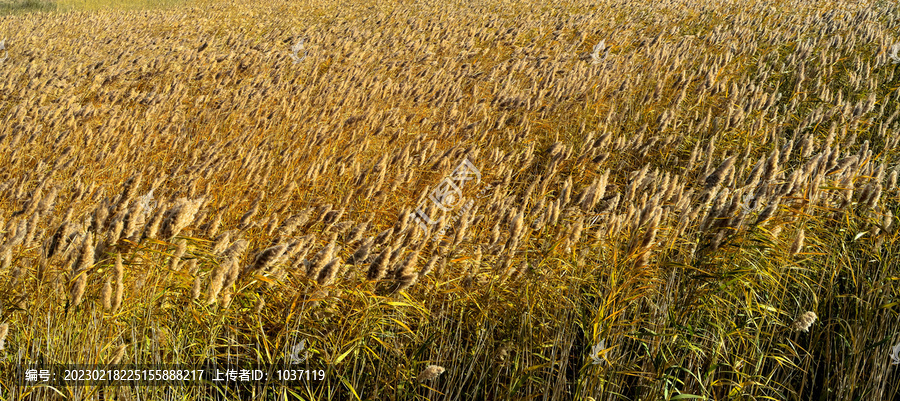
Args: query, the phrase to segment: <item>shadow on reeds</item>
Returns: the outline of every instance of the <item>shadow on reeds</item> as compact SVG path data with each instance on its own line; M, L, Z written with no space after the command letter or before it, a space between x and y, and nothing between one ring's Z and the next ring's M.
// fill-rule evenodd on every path
M57 9L57 5L54 1L42 0L2 0L0 3L0 15L6 15L33 12L45 12L54 11Z

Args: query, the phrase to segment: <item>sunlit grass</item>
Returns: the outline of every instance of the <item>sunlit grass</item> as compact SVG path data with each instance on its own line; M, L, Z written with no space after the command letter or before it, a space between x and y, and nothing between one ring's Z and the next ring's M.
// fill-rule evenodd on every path
M9 375L19 363L180 363L196 367L208 361L283 362L294 350L304 356L299 367L325 371L325 381L291 386L247 386L221 398L360 399L744 400L893 399L899 392L889 354L900 323L898 236L898 72L882 50L896 41L891 23L900 11L893 3L727 1L534 4L527 2L194 2L59 2L54 11L0 17L8 57L0 65L0 323L9 324L0 359L0 399L24 396ZM437 221L434 192L464 159L479 169L480 182L468 181L459 195L473 203L472 215L448 207L446 236L432 242L409 215L419 208ZM59 390L68 398L210 399L218 389L209 386L177 389L72 387ZM589 54L600 40L611 46L608 56L595 64ZM301 39L309 57L295 63L289 51ZM62 399L54 389L39 388L30 395L37 399Z

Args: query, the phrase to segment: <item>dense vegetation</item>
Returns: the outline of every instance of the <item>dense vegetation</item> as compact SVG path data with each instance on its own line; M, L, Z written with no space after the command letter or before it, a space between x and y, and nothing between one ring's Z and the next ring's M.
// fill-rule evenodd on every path
M0 62L0 324L0 399L204 399L208 398L494 400L498 399L593 400L872 400L897 398L900 295L900 246L897 242L900 59L896 45L900 7L894 2L816 1L585 1L549 3L429 0L396 2L193 2L165 9L15 12L0 19L7 58ZM209 361L279 362L300 354L303 369L324 370L325 378L307 386L251 385L230 392L212 387L22 387L11 374L24 363L177 363L196 366Z

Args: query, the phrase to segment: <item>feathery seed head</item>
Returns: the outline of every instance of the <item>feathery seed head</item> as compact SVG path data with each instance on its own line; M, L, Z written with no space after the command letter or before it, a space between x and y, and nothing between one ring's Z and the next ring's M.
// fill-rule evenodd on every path
M797 319L791 326L792 330L799 331L808 332L810 327L814 323L818 316L812 311L807 311L798 317Z
M429 365L422 371L418 377L418 381L422 382L423 381L428 381L432 380L436 378L440 375L445 372L445 368L435 365Z

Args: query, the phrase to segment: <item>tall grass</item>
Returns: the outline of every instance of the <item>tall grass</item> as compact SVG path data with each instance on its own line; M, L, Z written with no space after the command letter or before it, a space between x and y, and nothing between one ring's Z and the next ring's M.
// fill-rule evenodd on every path
M900 342L897 231L898 65L890 57L900 11L896 4L834 1L584 2L355 2L200 2L160 9L17 14L0 18L9 57L0 64L0 320L0 399L481 399L609 400L748 399L893 399L899 395L890 347ZM296 367L325 371L323 380L288 386L270 382L225 387L22 387L12 375L23 364L126 364L283 363L291 354L304 355ZM431 197L466 159L480 171L453 199ZM290 48L302 38L307 57L295 64ZM610 51L598 61L590 55L601 40Z

